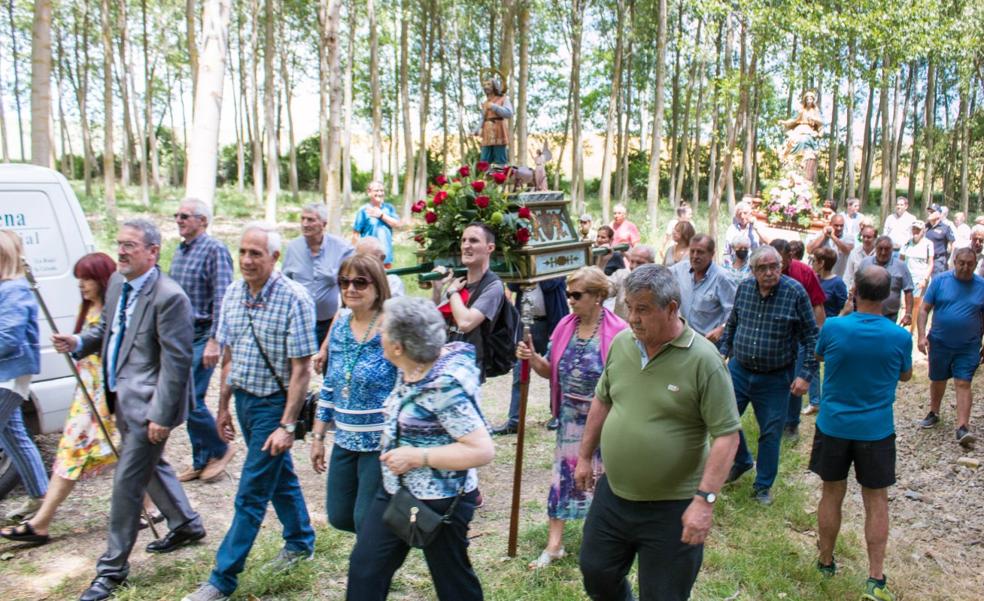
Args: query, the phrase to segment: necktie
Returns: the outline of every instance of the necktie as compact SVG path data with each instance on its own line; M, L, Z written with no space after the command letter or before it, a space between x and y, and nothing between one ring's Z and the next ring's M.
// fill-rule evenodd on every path
M134 288L126 281L122 287L122 292L120 302L120 307L117 314L118 320L118 331L112 353L112 360L109 371L107 375L110 386L110 390L115 390L116 386L116 371L118 363L119 354L126 330L126 313L128 305L130 292Z

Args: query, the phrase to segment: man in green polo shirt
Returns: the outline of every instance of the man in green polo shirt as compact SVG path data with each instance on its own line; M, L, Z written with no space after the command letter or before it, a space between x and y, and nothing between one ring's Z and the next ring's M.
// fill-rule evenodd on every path
M687 601L702 561L703 543L711 527L714 502L734 460L740 423L729 373L714 345L691 329L679 316L680 291L674 275L664 266L646 265L635 269L625 282L630 329L619 333L612 342L587 420L574 475L578 488L595 488L594 499L585 522L580 564L587 596L596 601L627 601L634 598L626 577L638 553L640 597L648 600ZM594 484L590 459L600 443L606 473Z

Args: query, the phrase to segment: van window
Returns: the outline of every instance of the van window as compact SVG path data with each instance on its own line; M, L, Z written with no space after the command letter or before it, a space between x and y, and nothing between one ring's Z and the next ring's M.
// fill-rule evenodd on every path
M57 276L67 272L69 268L67 248L51 203L51 199L45 192L37 190L8 190L0 191L0 228L15 231L21 236L24 246L25 254L34 274L39 278Z

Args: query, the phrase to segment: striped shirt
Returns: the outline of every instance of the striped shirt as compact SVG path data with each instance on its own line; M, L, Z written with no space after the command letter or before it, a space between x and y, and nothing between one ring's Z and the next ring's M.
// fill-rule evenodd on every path
M804 356L803 364L797 376L809 381L816 374L818 366L814 351L818 334L818 330L809 297L803 287L790 277L783 275L765 297L760 294L758 282L755 278L744 279L738 286L733 310L728 320L720 345L721 354L738 360L742 366L753 372L771 372L787 367L796 360L801 348Z
M319 397L317 419L324 422L334 421L337 428L333 443L344 449L357 452L371 452L379 450L381 433L384 427L384 404L396 382L396 368L384 358L380 333L366 341L360 351L359 341L354 337L350 326L352 315L350 313L337 319L329 334L329 351L324 380ZM345 375L351 372L350 381ZM348 394L343 393L347 386Z
M318 349L315 333L314 304L306 290L300 285L286 278L279 271L274 271L256 297L252 296L245 281L240 280L230 286L224 298L216 340L223 346L229 345L233 354L229 385L262 398L282 391L262 357L250 328L250 316L256 336L284 385L288 385L291 372L291 359L312 356Z
M203 233L189 241L180 243L173 256L169 274L182 288L191 302L193 317L196 324L208 323L210 327L209 336L214 339L217 331L223 299L233 276L233 264L229 251L222 242Z

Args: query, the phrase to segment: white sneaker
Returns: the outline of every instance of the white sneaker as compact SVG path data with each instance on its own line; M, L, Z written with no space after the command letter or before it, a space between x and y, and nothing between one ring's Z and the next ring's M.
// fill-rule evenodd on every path
M196 591L182 598L182 601L223 601L228 599L228 597L211 584L207 582L201 585Z

